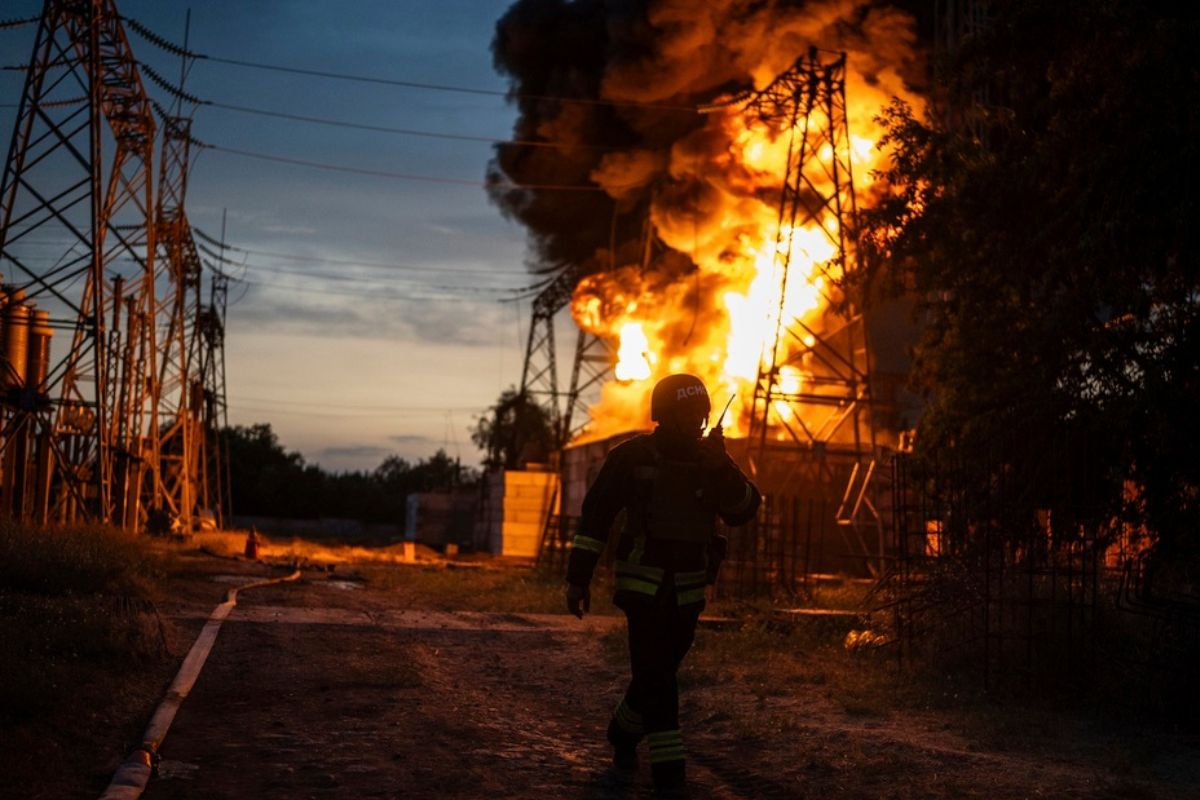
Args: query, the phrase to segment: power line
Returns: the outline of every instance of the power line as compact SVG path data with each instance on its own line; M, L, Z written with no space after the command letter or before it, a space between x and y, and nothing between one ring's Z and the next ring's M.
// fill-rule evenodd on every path
M196 59L243 67L338 80L385 85L423 90L499 97L509 99L520 99L558 102L594 106L640 108L698 113L698 105L652 103L571 97L522 92L506 91L367 76L249 61L197 54Z
M608 192L605 188L594 185L542 184L520 184L508 182L487 183L474 180L404 173L333 164L216 145L193 139L192 143L200 148L266 161L323 170L409 181L480 188L497 188L503 190L527 190L581 192ZM615 189L630 188L638 184L622 187L610 187Z
M238 263L222 258L221 261L252 271L264 271L300 277L345 281L369 284L389 283L388 279L358 275L345 275L305 271L252 263ZM498 293L521 294L539 291L551 282L557 276L548 276L537 282L516 287L467 286L408 281L409 285L421 288L463 293ZM473 274L490 275L495 273L481 271ZM245 278L235 278L240 282L246 282ZM260 286L260 282L248 281ZM200 245L201 250L208 249ZM400 281L408 280L401 277Z
M0 30L5 30L20 27L40 21L40 16L25 18L0 20Z
M249 263L244 265L250 271L264 271L300 277L377 285L390 282L385 279L358 275L346 275L315 272ZM547 279L537 283L514 287L461 286L410 282L413 286L449 291L482 293L487 292L522 293L544 287L551 279ZM401 281L409 281L401 277Z
M241 395L239 400L283 405L313 407L327 409L369 410L390 411L443 413L448 410L455 411L465 411L478 410L478 406L448 406L444 405L432 406L374 405L335 403L323 401L311 401L281 400L270 398L252 397Z
M642 108L697 113L697 105L674 104L582 98L469 87L338 72L228 58L192 52L169 41L131 17L123 16L123 20L136 32L148 41L174 54L194 59L248 68L331 79L422 90L517 99L561 102L597 106Z
M192 232L204 241L197 241L197 249L208 257L234 267L247 267L285 271L280 267L263 265L241 261L222 255L212 248L223 248L231 252L281 260L334 267L344 265L388 272L413 273L428 273L434 275L461 275L475 277L521 277L548 280L554 278L554 274L530 272L526 270L508 270L481 268L462 268L450 266L421 266L356 259L342 259L239 247L231 245L221 245L205 235L200 229L192 228ZM52 262L57 260L55 255L23 255L23 249L31 245L60 248L70 245L78 246L78 242L69 240L57 241L42 240L36 241L22 240L19 244L21 251L20 260L24 262ZM13 247L3 255L7 258L14 258L13 253L19 252L17 247ZM319 274L293 270L297 274Z
M239 253L310 263L384 268L397 271L443 273L451 273L473 275L517 275L530 276L529 272L522 270L505 270L471 269L448 267L421 266L355 259L341 259L265 250L222 244L198 228L192 228L194 233L212 246ZM231 262L227 257L216 255L222 261Z
M323 289L295 286L285 286L246 278L242 278L239 282L252 286L264 287L279 291L369 298L375 300L398 301L464 302L470 303L511 301L531 296L527 293L499 299L499 300L448 295L418 295L384 294L377 291L373 292L330 289Z
M580 143L505 138L423 130L354 122L228 103L201 98L184 90L163 77L152 67L144 61L139 61L139 66L157 86L178 99L195 105L254 115L349 129L437 139L486 143L507 146L516 146L540 148L609 151L621 149L617 147ZM165 120L171 116L160 105L152 101L157 113Z
M447 140L476 142L510 146L561 149L576 149L610 151L619 148L589 144L538 140L516 140L505 138L422 130L355 122L293 113L204 99L187 92L163 77L147 63L140 61L139 66L154 83L169 94L195 105L254 115L356 130ZM155 111L166 120L170 115L161 106L155 103Z
M209 107L255 115L343 128L400 135L448 140L487 143L505 146L515 146L564 149L602 150L607 151L618 149L614 147L576 143L567 143L550 141L522 140L393 127L311 116L231 104L206 99L200 103Z
M261 270L296 276L376 284L381 279L363 276L317 273L243 262L236 262L210 249L202 242L211 242L213 246L246 254L258 254L273 257L293 258L301 261L332 264L340 263L371 268L403 269L395 265L379 262L359 262L301 256L297 254L282 254L219 243L200 229L192 229L202 241L197 246L205 254L222 262L249 270ZM412 282L415 287L461 293L501 292L511 294L512 298L501 298L501 302L533 296L558 276L545 274L535 283L517 287L482 287L421 283ZM303 292L369 297L375 299L381 297L376 293L366 293L296 287L284 287L239 277L237 281L250 285L269 286ZM488 270L456 270L452 268L431 268L409 267L412 271L484 275L518 274L533 277L527 272ZM466 300L460 297L450 298L413 296L394 299Z

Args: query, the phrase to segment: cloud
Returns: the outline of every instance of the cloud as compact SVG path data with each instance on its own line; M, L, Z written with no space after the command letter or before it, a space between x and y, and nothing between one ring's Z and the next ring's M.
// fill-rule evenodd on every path
M373 445L350 445L324 448L317 453L318 458L335 459L382 458L392 452L386 448Z
M387 437L389 441L402 445L430 443L434 441L431 437L415 434L400 434Z
M311 235L317 233L317 229L309 226L281 224L269 224L262 227L265 232L293 235Z
M298 291L289 277L273 282L252 285L244 300L229 310L230 328L245 335L247 326L254 332L266 331L345 338L377 338L428 343L494 347L497 329L511 313L493 300L477 300L471 297L439 299L421 299L383 295L370 297L370 285L336 281L327 281L328 294L323 294L317 281L308 281ZM353 296L339 292L354 292Z

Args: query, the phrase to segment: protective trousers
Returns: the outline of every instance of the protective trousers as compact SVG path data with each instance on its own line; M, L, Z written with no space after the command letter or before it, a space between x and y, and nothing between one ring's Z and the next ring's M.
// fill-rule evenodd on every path
M672 580L665 580L656 596L630 598L621 604L627 617L632 678L624 697L615 710L610 728L610 737L616 746L633 747L644 735L649 741L651 767L656 783L670 784L683 780L685 757L678 717L679 712L677 674L681 662L693 643L696 624L704 603L696 601L680 607Z

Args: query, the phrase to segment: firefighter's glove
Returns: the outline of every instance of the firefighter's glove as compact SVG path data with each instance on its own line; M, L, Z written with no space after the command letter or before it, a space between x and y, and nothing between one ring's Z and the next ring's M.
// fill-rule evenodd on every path
M583 618L584 614L590 612L590 589L586 586L578 586L573 584L569 584L566 594L566 604L570 613L581 619Z

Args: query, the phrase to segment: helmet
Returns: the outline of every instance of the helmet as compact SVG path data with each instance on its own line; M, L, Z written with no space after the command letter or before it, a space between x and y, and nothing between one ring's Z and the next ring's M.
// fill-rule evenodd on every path
M651 397L651 421L660 422L670 415L680 406L688 405L699 408L706 417L712 409L706 388L700 379L690 374L673 374L662 379L655 385Z

